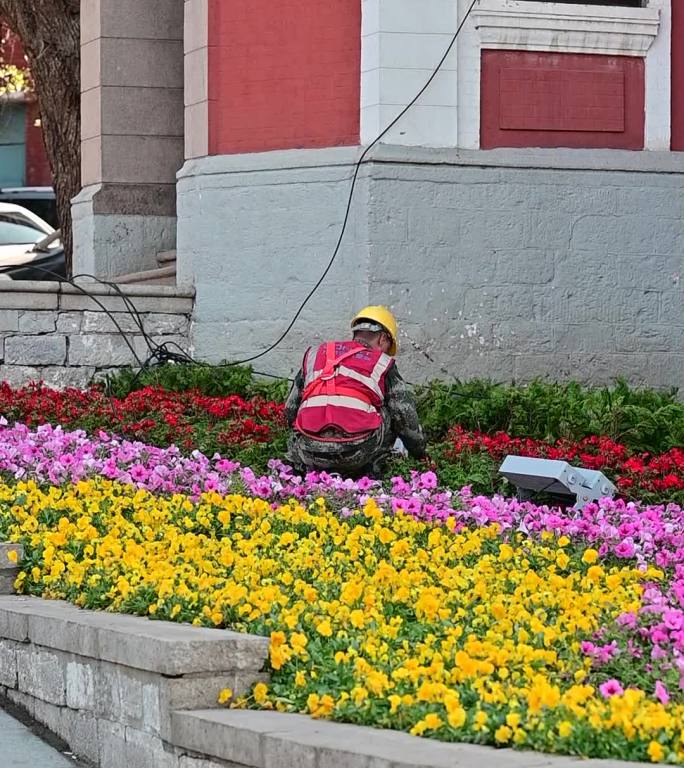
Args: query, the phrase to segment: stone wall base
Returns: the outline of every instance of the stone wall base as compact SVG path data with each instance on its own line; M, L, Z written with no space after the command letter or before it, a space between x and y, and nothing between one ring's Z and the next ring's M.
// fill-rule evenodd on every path
M74 242L73 275L89 274L104 278L158 268L157 254L175 249L176 231L173 185L111 185L99 184L83 188L72 204Z
M143 334L134 315L130 313L123 299L110 288L93 283L80 283L89 295L71 286L54 283L22 281L14 283L0 283L0 380L18 386L34 381L42 381L54 387L83 387L95 380L122 367L139 365L150 356L150 346L172 341L186 350L193 302L191 291L163 286L122 286L121 290L137 310L147 339Z
M387 303L400 321L399 366L409 380L487 377L501 382L526 381L539 376L604 384L621 375L635 385L684 388L684 158L675 153L563 150L469 152L379 146L360 170L346 236L336 262L282 345L258 363L262 370L283 375L299 367L305 347L323 338L346 336L353 312L368 303ZM265 349L279 337L328 263L340 232L357 150L339 148L214 157L187 162L178 179L178 282L195 283L196 303L191 339L199 356L213 361L238 359Z

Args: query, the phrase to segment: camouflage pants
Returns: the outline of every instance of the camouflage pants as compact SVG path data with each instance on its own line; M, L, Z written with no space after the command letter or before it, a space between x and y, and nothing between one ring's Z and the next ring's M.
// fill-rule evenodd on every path
M362 440L351 442L326 442L322 440L316 440L293 430L290 434L288 442L287 460L297 471L321 471L334 472L346 477L359 477L364 475L377 476L382 473L382 468L390 454L395 438L390 427L389 415L383 411L383 422L380 428Z

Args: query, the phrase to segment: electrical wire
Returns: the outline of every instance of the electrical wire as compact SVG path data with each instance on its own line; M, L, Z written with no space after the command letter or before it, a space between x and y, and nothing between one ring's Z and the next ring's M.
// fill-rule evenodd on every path
M264 350L247 358L223 364L225 366L243 365L254 361L268 354L281 344L293 327L305 307L324 281L331 269L337 257L348 225L355 188L361 166L370 152L382 139L404 116L411 109L427 90L441 70L452 50L460 33L478 0L473 0L457 28L440 60L425 83L415 96L363 151L356 163L353 174L341 230L331 257L323 273L300 305L289 324L276 341Z
M38 267L32 268L55 277L69 284L91 299L109 316L118 332L124 339L140 369L136 375L135 380L155 362L161 363L170 362L204 365L217 368L245 365L263 357L278 347L291 331L305 307L324 281L338 256L349 221L354 193L361 167L370 152L420 99L436 78L453 48L474 7L478 0L472 0L442 56L425 83L411 100L363 151L355 164L340 232L330 259L323 273L303 300L289 324L277 339L263 351L239 360L214 365L198 362L175 342L165 342L156 345L146 333L142 317L132 301L121 289L119 285L86 273L81 273L65 279L53 271ZM121 298L129 313L133 318L148 348L149 356L142 361L115 318L102 302L75 281L80 276L110 287ZM287 377L282 377L272 374L254 371L258 375L292 381ZM176 346L179 352L169 352L169 346Z

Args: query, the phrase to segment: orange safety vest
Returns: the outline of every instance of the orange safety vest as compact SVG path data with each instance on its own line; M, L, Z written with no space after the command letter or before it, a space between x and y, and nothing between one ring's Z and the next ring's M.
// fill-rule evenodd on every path
M328 442L357 440L379 428L382 423L381 409L385 396L385 377L394 360L379 350L371 350L355 341L333 342L320 344L316 352L311 348L306 352L303 365L305 384L302 399L294 426L296 430L310 437ZM332 429L344 433L343 437L321 436L322 431Z

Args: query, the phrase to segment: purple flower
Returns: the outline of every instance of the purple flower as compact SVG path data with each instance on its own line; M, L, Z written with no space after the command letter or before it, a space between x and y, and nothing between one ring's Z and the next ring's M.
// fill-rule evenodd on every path
M661 704L666 705L670 702L670 697L667 689L665 685L659 680L655 684L655 697L659 700Z
M617 557L624 558L629 558L633 557L635 553L635 549L634 545L632 541L628 539L622 541L615 547L614 552Z
M610 679L602 684L599 688L600 692L604 698L609 698L613 696L618 696L623 694L624 690L620 683L615 679Z

